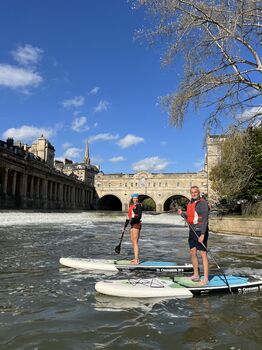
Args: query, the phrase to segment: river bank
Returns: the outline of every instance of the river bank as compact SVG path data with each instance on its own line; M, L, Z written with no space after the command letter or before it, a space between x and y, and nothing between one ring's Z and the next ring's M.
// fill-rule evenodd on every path
M239 235L262 237L262 218L256 218L236 217L218 217L214 218L210 218L209 223L209 227L212 232Z

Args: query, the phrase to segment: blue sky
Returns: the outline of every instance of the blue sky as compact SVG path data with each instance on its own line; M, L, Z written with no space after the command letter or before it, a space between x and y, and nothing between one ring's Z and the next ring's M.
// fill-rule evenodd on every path
M134 40L134 32L144 25L144 13L140 10L132 10L131 5L124 0L66 0L2 0L0 4L0 41L1 45L0 58L0 139L10 136L30 144L42 133L46 136L55 147L57 160L66 157L78 162L83 159L86 140L89 140L90 154L93 164L99 164L105 173L133 173L140 170L147 170L153 172L183 172L200 170L205 152L203 148L204 132L202 125L205 113L197 116L192 112L187 116L183 128L177 129L170 125L167 114L163 113L157 102L159 97L175 90L181 70L179 64L164 68L160 66L160 50Z

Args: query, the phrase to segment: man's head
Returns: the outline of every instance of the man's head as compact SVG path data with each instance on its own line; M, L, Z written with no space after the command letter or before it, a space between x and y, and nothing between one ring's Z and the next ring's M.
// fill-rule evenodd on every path
M196 199L200 197L200 191L198 186L192 186L190 189L191 198L194 199Z

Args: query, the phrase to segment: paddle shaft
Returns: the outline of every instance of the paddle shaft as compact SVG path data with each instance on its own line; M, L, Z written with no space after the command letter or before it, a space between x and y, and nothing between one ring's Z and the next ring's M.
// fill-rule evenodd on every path
M202 244L206 251L211 257L214 261L216 265L221 272L223 276L231 294L233 294L233 293L227 279L225 274L222 268L220 267L215 258L211 253L210 251L203 242L201 242L197 241ZM191 230L196 236L198 240L199 238L199 237L196 232L192 225L190 224L184 214L182 212L181 216L186 222Z
M119 244L117 244L119 245L115 247L115 251L118 255L119 254L121 249L121 245L125 231L125 227L122 231L122 233Z

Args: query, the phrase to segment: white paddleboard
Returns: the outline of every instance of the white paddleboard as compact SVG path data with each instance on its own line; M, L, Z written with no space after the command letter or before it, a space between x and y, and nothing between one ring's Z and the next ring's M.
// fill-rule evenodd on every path
M95 284L95 288L97 292L108 295L112 296L134 298L149 298L164 297L185 298L189 298L193 296L190 290L175 283L169 278L150 278L148 279L136 279L114 280L110 280L100 281Z
M117 272L119 270L116 268L115 261L117 260L103 259L93 259L69 258L65 258L61 257L59 261L61 265L68 267L79 269L92 270L113 271Z
M115 271L134 270L140 270L162 272L171 272L175 273L192 272L193 270L192 264L178 264L174 262L156 261L143 261L139 264L131 264L129 260L119 260L101 259L67 258L62 257L59 261L61 265L73 268L91 270Z
M113 296L134 298L165 297L187 298L194 295L216 293L228 293L230 292L240 294L262 291L262 278L253 276L237 275L227 275L226 278L222 275L209 275L209 281L206 285L202 286L200 282L193 282L190 278L183 276L171 278L141 278L133 279L111 280L105 280L96 283L95 288L99 293Z

